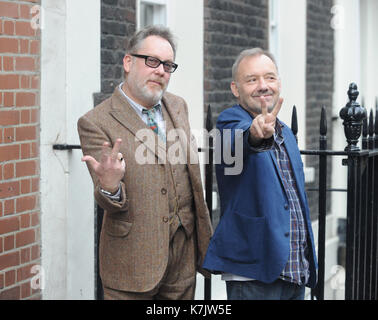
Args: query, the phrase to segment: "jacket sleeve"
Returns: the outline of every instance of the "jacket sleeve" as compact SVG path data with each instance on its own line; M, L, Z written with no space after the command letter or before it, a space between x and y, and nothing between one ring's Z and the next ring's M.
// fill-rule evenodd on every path
M77 126L81 144L83 155L89 155L99 161L101 155L103 142L107 141L112 144L111 140L102 129L90 120L87 116L83 116L78 121ZM98 178L91 168L87 165L88 169L94 184L94 195L95 199L100 206L109 213L124 211L128 211L128 200L126 194L125 185L122 180L120 184L121 190L121 200L119 201L112 200L100 191L101 187Z
M222 151L222 155L229 153L234 156L237 152L238 146L243 150L243 158L245 159L249 154L263 152L271 149L273 145L273 137L269 139L264 140L260 146L256 147L252 147L249 142L250 128L254 119L244 111L240 111L238 108L232 107L222 112L218 118L216 126L220 132Z

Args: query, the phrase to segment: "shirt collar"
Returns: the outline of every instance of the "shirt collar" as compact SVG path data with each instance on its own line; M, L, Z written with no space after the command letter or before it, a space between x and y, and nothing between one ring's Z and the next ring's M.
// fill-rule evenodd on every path
M274 140L275 140L277 144L281 144L284 140L282 133L283 124L277 119L276 120L275 131L274 136Z

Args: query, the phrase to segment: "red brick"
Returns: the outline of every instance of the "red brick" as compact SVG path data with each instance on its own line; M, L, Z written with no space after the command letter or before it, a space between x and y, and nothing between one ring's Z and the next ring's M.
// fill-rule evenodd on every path
M31 181L31 192L37 192L39 189L39 178L32 178Z
M5 200L4 203L4 216L13 214L15 212L14 201L16 200L12 199L9 199L11 200Z
M21 299L26 299L24 298L30 297L31 293L31 289L30 282L26 282L21 285Z
M1 16L4 17L13 18L17 18L19 17L18 12L18 5L14 3L6 2L0 2L0 8Z
M38 144L33 142L32 144L31 142L31 146L30 157L33 158L37 157L39 153L39 148Z
M31 109L30 112L30 122L33 123L37 123L38 121L38 116L39 114L38 109Z
M31 81L31 89L38 89L40 84L40 78L37 76L32 76Z
M35 245L31 247L31 260L35 260L40 258L40 247L39 245Z
M17 286L0 292L0 300L20 300L20 286Z
M18 269L17 272L17 280L18 282L23 281L34 276L34 275L31 271L32 267L36 264L31 264L24 266Z
M3 166L3 178L4 180L8 180L14 178L14 164L12 163L8 163Z
M10 250L14 249L15 242L14 240L15 238L13 234L12 235L6 236L4 238L4 251L10 251Z
M27 92L18 92L20 93L16 93L16 106L19 107L30 106L34 106L35 104L35 93Z
M30 261L31 255L30 251L32 250L29 248L23 248L25 249L21 249L20 258L21 256L21 264L25 263Z
M10 286L14 284L15 284L16 278L16 272L15 270L11 270L5 273L5 286Z
M4 282L5 284L4 277L5 277L4 274L0 273L0 289L4 288Z
M30 19L31 17L31 6L29 5L20 4L20 18L25 19Z
M10 197L19 195L19 181L15 182L0 183L0 199L8 198Z
M39 217L39 212L37 211L38 212L33 212L31 215L31 226L37 226L39 223L40 222Z
M4 216L3 215L3 204L0 200L0 217ZM1 176L1 165L0 167L0 178Z
M30 144L26 143L27 144L22 144L21 147L21 159L29 159L30 157Z
M10 107L14 106L14 93L12 92L4 92L4 107Z
M21 215L20 220L21 220L20 223L21 228L26 228L30 227L30 214L28 213L26 214Z
M11 143L15 141L15 128L13 127L9 127L11 128L4 128L3 133L4 144L5 143Z
M0 125L4 126L15 125L19 124L19 111L13 110L9 110L11 111L0 111Z
M0 38L0 53L18 53L19 51L18 46L19 44L18 39L8 38Z
M16 130L16 141L35 140L36 138L36 126L26 126L24 127L17 127Z
M3 239L4 238L0 237L0 253L4 252L3 251Z
M29 89L30 87L30 77L26 75L21 75L20 78L20 88L23 89Z
M30 110L28 109L26 110L22 110L21 112L21 116L20 123L22 124L26 124L30 123Z
M30 22L18 21L17 20L15 27L16 25L16 35L21 36L35 36L35 30L33 30L33 29Z
M0 90L8 90L19 89L19 77L18 75L10 74L5 74L1 75L0 73ZM1 44L0 42L0 46L1 48ZM0 41L1 43L1 38Z
M35 62L34 58L28 57L16 57L16 61L15 66L16 71L35 71Z
M20 260L18 251L14 252L13 252L0 255L0 270L2 270L6 268L14 266L19 265Z
M19 46L20 44L19 50L20 48L19 52L22 54L29 54L29 40L27 39L20 39Z
M33 160L31 161L20 162L16 164L16 177L20 177L31 176L35 175L37 172L36 163L37 162Z
M2 218L0 221L0 234L4 234L17 231L19 230L20 226L18 217L12 217L10 218Z
M24 196L26 197L17 198L16 201L16 212L18 213L26 211L29 211L34 209L36 205L36 196Z
M20 186L21 194L26 194L30 193L30 179L25 179L20 181Z
M40 41L38 40L32 40L30 43L30 54L34 55L38 55L40 52Z
M8 146L0 146L0 162L12 160L18 160L20 155L19 150L20 149L19 145L10 145Z
M3 32L4 34L9 35L14 35L15 30L15 26L14 21L4 21Z
M34 229L32 229L28 230L22 231L16 234L16 247L18 248L32 243L35 242L35 233Z
M3 70L6 71L14 71L14 61L13 57L4 56L3 59Z

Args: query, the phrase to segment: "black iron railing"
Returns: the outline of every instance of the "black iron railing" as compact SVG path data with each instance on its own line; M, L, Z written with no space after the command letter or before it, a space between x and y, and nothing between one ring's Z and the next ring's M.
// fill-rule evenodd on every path
M366 110L356 102L359 93L355 84L351 84L348 92L349 102L340 112L340 116L343 120L344 130L347 142L346 150L340 151L327 150L327 126L325 108L322 109L320 124L319 150L301 150L302 155L318 156L319 166L318 175L319 187L308 191L319 191L318 222L319 227L318 234L318 259L319 265L317 286L311 293L312 299L324 300L325 270L327 192L332 191L347 192L347 201L345 247L346 251L345 264L345 300L376 300L378 284L377 280L378 274L377 264L378 196L378 100L376 106L376 117L375 122L372 109L368 121L366 115ZM343 156L348 157L342 160L342 165L348 167L347 189L327 189L327 160L328 156ZM292 121L293 134L297 134L297 127L296 111L294 106ZM362 132L362 141L359 140ZM357 145L361 142L362 148Z

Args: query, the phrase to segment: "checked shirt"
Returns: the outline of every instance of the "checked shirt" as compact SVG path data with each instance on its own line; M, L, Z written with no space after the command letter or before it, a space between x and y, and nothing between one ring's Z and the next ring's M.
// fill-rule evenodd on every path
M289 203L290 219L290 249L289 258L285 267L281 274L280 278L287 281L302 285L307 283L309 276L309 264L306 258L307 246L307 232L305 222L303 216L302 209L298 195L297 187L294 176L284 143L284 139L282 135L282 130L281 125L277 120L276 130L274 140L273 149L275 153L279 169Z

